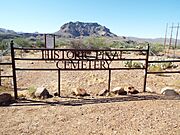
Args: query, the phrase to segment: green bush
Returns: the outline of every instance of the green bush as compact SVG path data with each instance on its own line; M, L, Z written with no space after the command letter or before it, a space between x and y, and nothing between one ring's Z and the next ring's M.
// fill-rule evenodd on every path
M163 70L161 65L160 64L156 64L154 65L150 65L148 70L151 72L161 72Z
M153 54L158 55L159 55L159 53L164 51L164 48L162 44L150 44L150 55L155 55Z
M30 41L24 38L15 38L14 40L14 44L15 43L20 46L23 47L31 47L31 45Z
M124 64L125 67L132 68L143 68L143 66L144 68L143 63L139 62L134 62L136 61L128 60L130 61L125 61Z
M105 38L101 37L89 37L91 38L87 38L83 43L85 46L89 47L93 48L91 47L95 48L99 48L100 49L110 47L110 45L106 42Z
M1 41L0 44L0 50L6 50L8 48L10 41L11 40L5 39Z
M32 86L28 87L28 92L31 97L35 97L34 96L36 90L35 86Z

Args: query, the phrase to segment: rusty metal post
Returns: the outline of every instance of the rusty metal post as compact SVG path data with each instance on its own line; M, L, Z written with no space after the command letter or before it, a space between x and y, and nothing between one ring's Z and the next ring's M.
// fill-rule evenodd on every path
M148 48L146 54L146 61L145 65L146 63L145 67L145 71L144 84L143 92L147 91L146 90L147 78L148 62L149 54L150 53L149 50L149 45L148 43Z
M47 48L46 45L47 40L46 42L46 35L48 34L44 34L45 42L45 46L44 44L45 48Z
M15 61L15 57L13 45L14 45L13 41L12 40L10 44L11 46L11 55L12 63L13 77L14 93L15 100L16 99L18 98L17 89L16 75L16 70Z
M55 33L53 36L54 44L54 49L55 47Z
M60 69L58 69L58 95L60 98Z
M110 91L110 88L111 84L110 86L111 82L111 70L109 70L109 74L108 85L108 91Z
M0 65L0 86L2 86L1 77L1 70L2 70Z

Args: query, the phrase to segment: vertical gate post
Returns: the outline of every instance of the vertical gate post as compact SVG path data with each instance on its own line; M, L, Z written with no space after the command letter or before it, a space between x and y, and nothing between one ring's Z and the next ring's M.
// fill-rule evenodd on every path
M144 84L143 92L147 91L146 90L147 76L148 65L149 51L149 45L148 43L148 47L146 55L146 60L145 65L146 63L145 67L145 71Z
M0 86L2 86L1 79L1 66L0 69Z
M60 98L60 69L58 69L58 95Z
M111 84L110 86L111 80L111 70L109 70L109 74L108 87L108 91L110 91L110 88Z
M15 57L13 45L14 45L13 40L12 40L10 44L11 46L11 54L12 66L13 74L13 78L14 92L14 96L16 100L18 98L17 89L16 75L15 62L15 58L14 60Z

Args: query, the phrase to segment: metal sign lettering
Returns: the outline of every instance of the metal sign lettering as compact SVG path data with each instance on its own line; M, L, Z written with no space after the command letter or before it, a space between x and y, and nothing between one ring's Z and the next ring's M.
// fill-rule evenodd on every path
M113 61L117 61L122 59L122 51L115 51L105 50L101 51L87 50L49 50L43 50L42 53L42 58L49 61L53 61L56 62L56 66L57 68L62 70L71 69L79 70L83 69L87 69L91 70L96 69L110 69L111 65L111 64Z

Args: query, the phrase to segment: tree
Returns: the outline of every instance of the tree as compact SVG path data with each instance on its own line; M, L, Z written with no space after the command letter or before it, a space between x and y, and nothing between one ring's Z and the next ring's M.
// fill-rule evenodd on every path
M31 46L30 41L26 40L28 39L22 38L15 38L14 41L16 44L22 47L30 47Z

